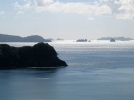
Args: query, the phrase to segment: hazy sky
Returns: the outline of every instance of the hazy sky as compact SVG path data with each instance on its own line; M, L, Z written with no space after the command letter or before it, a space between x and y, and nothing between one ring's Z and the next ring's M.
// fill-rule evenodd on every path
M44 37L45 38L53 38L76 39L80 38L95 39L100 37L104 37L110 36L114 37L119 36L130 37L134 38L134 0L0 0L0 33L4 34L17 35L23 36L34 35L39 35Z

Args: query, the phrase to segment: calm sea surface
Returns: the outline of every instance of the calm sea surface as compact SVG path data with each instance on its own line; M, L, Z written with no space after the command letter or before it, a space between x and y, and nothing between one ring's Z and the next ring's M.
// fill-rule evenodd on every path
M107 41L103 42L78 43L59 43L61 42L49 43L54 47L58 53L59 58L66 61L69 66L64 68L54 69L38 69L16 70L0 70L0 100L134 100L134 41L124 42L119 42L111 43ZM34 43L7 43L13 46L34 45Z

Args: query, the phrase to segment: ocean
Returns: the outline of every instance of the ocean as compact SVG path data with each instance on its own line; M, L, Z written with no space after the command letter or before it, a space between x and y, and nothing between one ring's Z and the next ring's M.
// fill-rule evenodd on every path
M0 100L134 100L134 41L118 41L114 42L104 41L94 41L92 42L83 43L69 42L54 42L49 44L53 46L58 53L59 58L67 62L68 67L59 68L41 69L26 69L4 70L0 70ZM15 46L33 45L36 43L6 43L13 46Z

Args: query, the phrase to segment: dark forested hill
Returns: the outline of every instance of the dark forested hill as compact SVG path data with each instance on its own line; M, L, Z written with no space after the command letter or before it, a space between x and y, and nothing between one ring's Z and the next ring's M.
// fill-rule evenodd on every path
M11 69L28 68L32 68L34 67L39 68L50 67L54 67L67 66L66 62L62 60L59 59L57 55L57 53L54 48L47 43L39 43L32 46L15 47L13 47L7 44L0 44L0 70L3 69Z

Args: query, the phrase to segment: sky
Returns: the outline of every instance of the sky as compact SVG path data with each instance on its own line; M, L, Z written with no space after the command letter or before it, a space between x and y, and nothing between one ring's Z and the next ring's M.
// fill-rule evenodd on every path
M129 37L134 38L134 0L0 0L0 33L3 34L16 35L24 37L26 36L35 35L39 35L45 38L51 38L55 39L59 38L66 39L96 39L102 37Z

